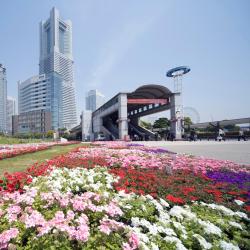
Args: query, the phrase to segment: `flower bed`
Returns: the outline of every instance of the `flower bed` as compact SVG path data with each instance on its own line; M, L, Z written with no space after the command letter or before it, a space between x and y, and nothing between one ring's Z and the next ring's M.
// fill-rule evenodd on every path
M0 248L39 249L52 247L56 249L196 249L249 249L249 219L245 213L233 211L223 206L212 204L195 202L191 205L180 206L176 205L171 205L163 199L156 200L150 195L142 196L131 193L127 194L122 191L116 192L112 185L117 181L117 177L109 173L107 168L100 167L92 169L84 169L80 168L70 169L63 168L52 170L49 175L34 178L31 184L25 188L25 192L21 194L19 192L7 193L0 198Z
M81 147L71 152L40 164L36 164L23 173L7 174L0 182L1 193L0 197L0 248L36 249L53 247L57 249L250 249L249 238L250 225L248 216L250 196L250 171L249 166L242 166L226 161L219 161L174 154L162 149L151 148L120 142L96 143L89 147Z
M4 145L0 145L0 160L7 158L15 157L16 156L39 151L47 149L53 146L61 146L74 144L79 142L74 142L68 141L70 142L49 142L45 143L29 144L22 144Z

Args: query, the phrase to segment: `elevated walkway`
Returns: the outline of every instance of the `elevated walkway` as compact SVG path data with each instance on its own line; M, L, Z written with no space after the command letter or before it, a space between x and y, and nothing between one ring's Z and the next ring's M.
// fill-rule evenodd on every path
M115 125L110 117L109 117L103 121L103 125L102 129L106 131L103 131L104 133L109 135L110 137L111 135L113 140L118 139L119 139L119 131L117 126L115 126Z
M155 136L155 134L149 130L146 129L138 125L131 123L129 123L129 134L132 139L135 133L136 134L143 140L154 140Z

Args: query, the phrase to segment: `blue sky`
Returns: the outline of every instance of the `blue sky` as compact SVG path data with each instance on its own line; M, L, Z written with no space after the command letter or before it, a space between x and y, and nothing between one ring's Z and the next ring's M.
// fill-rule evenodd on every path
M140 0L134 1L102 0L45 0L41 1L29 0L2 0L0 20L0 63L4 63L7 69L8 95L17 97L17 80L24 80L38 73L39 47L39 21L47 19L51 8L56 5L63 19L72 19L73 27L73 45L74 67L78 112L83 109L85 93L92 88L97 88L108 98L121 91L134 91L139 85L148 83L162 84L173 90L173 84L171 79L165 77L166 70L181 65L189 65L192 71L184 77L183 84L183 92L184 106L194 108L199 112L201 121L246 117L250 117L250 0L211 0L207 1L191 0L158 0L154 1Z

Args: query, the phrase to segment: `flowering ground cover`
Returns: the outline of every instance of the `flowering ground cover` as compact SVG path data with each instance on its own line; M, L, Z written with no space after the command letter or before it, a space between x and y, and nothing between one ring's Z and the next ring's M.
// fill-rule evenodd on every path
M53 146L58 145L56 146L61 146L74 144L77 142L73 142L67 141L69 142L46 142L31 144L22 144L4 145L0 145L0 160L13 157L24 154L31 153L47 149Z
M35 164L22 173L6 174L0 182L1 191L0 198L0 249L47 249L51 247L55 249L230 249L250 249L250 222L249 218L250 186L250 166L242 166L226 161L221 161L174 154L162 149L150 148L135 144L129 144L122 142L106 142L78 148L67 154L55 158L40 164Z

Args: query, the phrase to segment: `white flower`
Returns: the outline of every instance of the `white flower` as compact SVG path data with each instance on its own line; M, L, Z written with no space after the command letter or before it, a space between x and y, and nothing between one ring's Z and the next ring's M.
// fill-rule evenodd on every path
M220 228L216 226L212 223L208 221L203 221L199 219L196 221L201 225L203 226L205 233L210 234L215 234L221 236L221 232L222 232Z
M241 224L238 223L233 221L229 221L229 225L230 225L236 228L243 230L243 228L242 228Z
M220 242L220 247L224 250L240 250L240 248L239 247L232 244L233 243L228 243L222 240Z
M215 210L221 211L222 212L227 215L231 216L235 214L234 213L231 209L227 208L226 207L222 205L212 204L208 204L201 202L200 204L204 206L207 206Z
M151 249L154 250L159 250L159 248L156 244L152 242L151 245Z
M242 212L235 212L234 215L235 215L248 220L249 222L249 219L247 215L248 214L246 214Z
M214 204L208 204L201 202L200 205L205 206L207 206L211 208L222 212L226 215L231 216L236 216L249 220L248 216L246 216L248 215L242 212L235 212L230 209L225 207L225 206Z
M240 200L234 200L235 203L240 206L244 204L246 202L244 202Z
M176 229L179 229L182 233L182 237L185 239L187 239L187 232L185 228L181 223L174 221L172 221L172 223Z
M162 226L158 226L158 230L160 233L164 233L169 236L177 236L174 230L170 228L167 228Z
M175 243L176 245L176 250L187 250L187 249L178 238L170 236L166 236L164 239L165 241Z
M212 246L212 244L206 241L205 238L204 239L201 235L197 234L194 234L193 237L195 237L198 241L200 245L202 248L203 249L210 249Z
M140 249L145 250L152 250L148 247L147 246L144 242L143 242L141 242L139 243Z
M196 215L186 208L185 209L182 207L178 206L174 206L169 212L169 214L173 217L175 217L182 220L185 217L192 220L192 219L196 219Z
M160 202L162 206L167 207L169 207L169 205L166 201L161 198L160 197Z
M138 227L140 224L140 219L137 217L132 217L131 220L132 224L134 227Z

